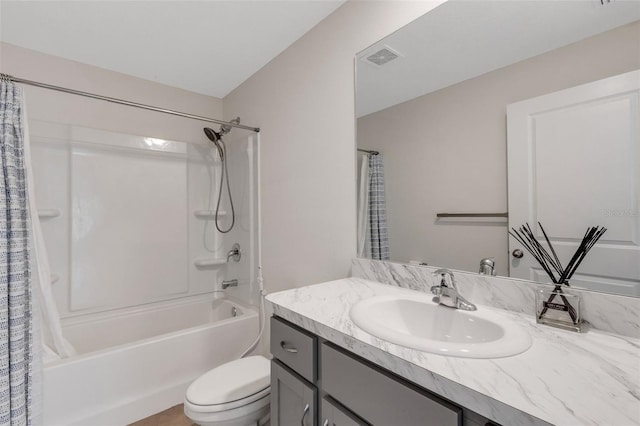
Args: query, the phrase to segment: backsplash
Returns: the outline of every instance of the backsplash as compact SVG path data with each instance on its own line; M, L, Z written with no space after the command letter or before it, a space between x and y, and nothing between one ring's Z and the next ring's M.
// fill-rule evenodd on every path
M468 300L475 304L485 305L535 316L535 292L542 285L528 281L503 277L494 277L461 271L454 271L460 293ZM640 338L640 298L576 290L572 290L581 295L583 315L586 322L593 328L626 336ZM358 258L353 258L351 276L423 292L429 292L431 286L436 284L436 279L430 274L438 268L427 266L420 266Z

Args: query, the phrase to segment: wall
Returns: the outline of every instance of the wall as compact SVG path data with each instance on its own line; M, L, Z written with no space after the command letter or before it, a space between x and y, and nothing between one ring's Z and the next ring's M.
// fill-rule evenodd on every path
M107 96L214 118L222 118L222 100L126 75L7 44L0 42L0 72L23 78ZM145 110L127 107L102 101L25 85L29 118L52 122L76 125L130 134L183 141L203 141L202 128L206 123Z
M636 22L510 66L497 70L358 119L358 142L361 147L381 151L384 155L390 250L392 260L404 262L414 259L461 270L477 271L480 258L496 256L499 275L507 275L508 249L506 223L435 221L436 212L507 212L506 109L507 104L619 74L640 68L640 23Z
M354 54L433 8L440 2L349 1L223 99L226 119L239 115L245 123L261 127L263 269L266 291L271 292L347 276L356 245L354 78Z

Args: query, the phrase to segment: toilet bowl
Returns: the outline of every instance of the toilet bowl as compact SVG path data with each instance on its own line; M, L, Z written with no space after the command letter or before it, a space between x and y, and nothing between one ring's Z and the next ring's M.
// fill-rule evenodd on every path
M195 423L202 426L246 426L265 425L269 422L270 384L270 363L268 359L262 356L253 356L232 361L211 370L193 382L187 390L184 403L184 414Z

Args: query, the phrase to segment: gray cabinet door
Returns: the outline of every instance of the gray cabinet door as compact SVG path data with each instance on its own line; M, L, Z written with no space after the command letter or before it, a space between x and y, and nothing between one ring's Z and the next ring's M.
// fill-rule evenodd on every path
M272 360L271 367L271 426L316 426L316 389L303 379L291 372L279 362L276 360Z
M369 426L366 422L355 415L340 407L335 403L326 397L321 400L319 424L322 426Z

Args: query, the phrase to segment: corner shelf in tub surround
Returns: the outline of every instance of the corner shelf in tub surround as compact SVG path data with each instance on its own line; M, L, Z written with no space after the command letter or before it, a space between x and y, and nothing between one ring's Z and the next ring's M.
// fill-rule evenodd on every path
M502 425L640 425L638 393L640 386L640 364L637 359L640 339L613 334L592 329L582 334L536 325L534 316L510 311L500 311L501 315L525 329L532 336L533 344L528 351L512 357L489 359L456 358L422 352L386 342L361 330L350 319L350 308L358 301L372 297L412 291L359 278L348 278L271 294L266 299L272 304L275 315L291 322L425 389ZM480 309L498 309L479 305Z
M199 258L193 261L193 263L196 268L210 268L218 266L224 265L227 263L226 259L222 258Z
M205 220L215 219L216 213L215 215L215 210L198 210L194 211L194 216L199 219L207 219ZM219 211L218 214L219 218L227 215L227 211Z
M39 209L37 210L38 214L38 217L42 219L59 217L61 215L61 211L62 210L53 208L54 209Z

